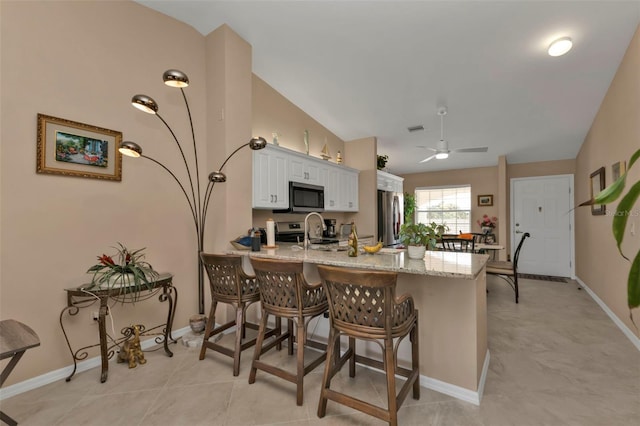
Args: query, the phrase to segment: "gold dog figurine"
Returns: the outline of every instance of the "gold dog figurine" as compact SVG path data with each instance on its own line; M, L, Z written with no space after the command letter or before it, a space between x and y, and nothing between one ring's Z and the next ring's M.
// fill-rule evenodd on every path
M140 364L145 364L146 360L140 346L140 325L134 325L129 327L130 331L129 336L130 338L124 342L123 346L118 355L117 361L119 364L128 360L129 368L134 368L137 366L136 361Z

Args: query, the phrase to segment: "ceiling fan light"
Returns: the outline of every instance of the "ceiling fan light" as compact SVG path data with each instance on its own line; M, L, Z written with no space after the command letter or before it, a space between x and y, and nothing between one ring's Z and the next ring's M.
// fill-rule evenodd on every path
M561 56L567 53L572 47L572 42L571 38L567 37L563 37L556 40L551 43L548 49L548 54L553 57Z
M449 155L449 153L445 152L440 152L442 153L437 153L435 156L436 159L447 159Z

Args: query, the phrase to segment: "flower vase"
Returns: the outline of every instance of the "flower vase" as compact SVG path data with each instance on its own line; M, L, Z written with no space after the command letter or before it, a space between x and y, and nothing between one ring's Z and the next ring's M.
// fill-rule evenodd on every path
M493 233L493 228L488 226L484 226L480 229L482 229L482 233L486 235L486 234L490 234Z
M426 251L426 247L424 246L420 246L410 245L407 247L408 251L408 255L410 259L423 259L425 255Z

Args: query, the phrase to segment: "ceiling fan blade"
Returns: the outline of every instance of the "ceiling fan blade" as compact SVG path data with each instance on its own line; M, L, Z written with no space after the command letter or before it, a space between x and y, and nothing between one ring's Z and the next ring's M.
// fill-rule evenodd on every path
M437 152L437 149L430 147L424 146L418 145L420 146L416 146L417 148L426 149L430 150L434 152Z
M464 148L451 150L454 152L468 153L471 152L471 153L476 152L486 152L488 151L488 147L476 147L472 148Z
M433 155L428 157L420 161L419 163L424 163L429 161L434 158L435 158L435 154Z

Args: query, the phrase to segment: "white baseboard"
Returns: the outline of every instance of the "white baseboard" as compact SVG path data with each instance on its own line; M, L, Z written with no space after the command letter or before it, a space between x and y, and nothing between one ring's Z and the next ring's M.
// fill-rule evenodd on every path
M640 351L640 338L633 333L615 314L580 278L576 277L575 279L587 292L611 319L631 342L636 348L636 349Z
M473 404L479 406L481 401L487 374L490 360L490 355L489 350L487 350L478 387L478 391L475 392L465 388L422 375L420 377L420 385L427 388Z
M43 374L1 389L0 390L0 401L11 397L66 378L73 372L73 365ZM77 363L76 374L99 366L101 365L101 357L97 356ZM189 326L176 330L172 330L172 337L177 339L191 330ZM150 348L156 345L155 338L152 338L141 341L142 350Z

